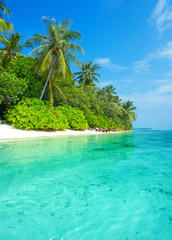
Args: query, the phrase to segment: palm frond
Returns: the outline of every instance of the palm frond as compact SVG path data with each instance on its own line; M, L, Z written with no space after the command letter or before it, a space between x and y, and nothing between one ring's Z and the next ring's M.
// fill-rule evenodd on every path
M83 55L85 55L85 53L83 49L79 44L73 43L67 43L66 46L66 48L69 48L67 49L77 53L82 52Z
M33 44L31 45L35 46L39 44L48 44L50 40L48 36L41 34L36 34L26 40L26 43Z
M0 43L4 45L9 43L8 39L7 39L1 35L0 36Z
M7 14L9 17L11 15L11 11L6 7L5 1L1 0L0 1L0 8L3 12L3 14Z
M65 78L66 70L66 63L63 53L61 49L59 49L59 56L61 69L63 77Z
M13 25L12 24L8 22L3 19L0 18L0 33L5 33L6 34L11 31L12 33L14 30Z
M77 57L72 53L69 51L67 49L65 55L69 63L71 62L78 63L79 63L79 61Z
M81 40L81 34L79 32L70 30L66 32L65 32L63 36L63 39L67 41L67 42L75 40Z
M32 50L29 54L29 55L33 55L33 56L37 57L37 56L39 53L40 52L46 49L48 49L48 44L44 44L46 45L42 45Z

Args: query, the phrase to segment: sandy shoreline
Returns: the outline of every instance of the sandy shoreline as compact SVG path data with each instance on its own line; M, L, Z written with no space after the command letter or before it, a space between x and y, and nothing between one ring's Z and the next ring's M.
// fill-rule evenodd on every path
M50 132L42 131L28 130L24 130L16 129L13 127L9 125L5 124L0 124L0 140L10 140L24 138L31 138L48 137L52 137L65 136L70 135L68 136L77 135L81 135L106 134L115 134L120 133L129 132L131 131L122 131L105 133L96 131L94 130L88 130L80 131L72 130L58 131Z

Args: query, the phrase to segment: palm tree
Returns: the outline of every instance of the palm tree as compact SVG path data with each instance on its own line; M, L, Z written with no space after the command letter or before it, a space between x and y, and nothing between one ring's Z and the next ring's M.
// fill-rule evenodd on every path
M123 116L133 122L134 121L136 120L136 113L134 112L136 109L137 108L133 106L133 102L131 101L125 101L122 103L123 111Z
M117 94L115 90L116 90L115 86L114 88L113 85L108 85L102 88L102 89L106 91L109 95L114 95L115 94L116 95Z
M7 8L4 0L0 0L0 32L8 33L6 32L11 31L13 31L13 26L12 24L8 22L3 19L2 18L3 14L7 14L7 16L10 16L11 13L9 9Z
M20 42L22 35L18 33L14 34L15 33L11 33L10 36L9 36L5 34L5 36L0 35L0 44L4 45L3 46L3 48L0 48L0 57L2 64L3 67L6 67L12 59L16 59L18 57L22 56L21 51L22 51L26 48L28 48L32 47L31 43L27 42L26 43L27 39L23 44L20 44Z
M88 85L93 84L93 81L97 81L98 82L97 76L99 77L101 76L97 73L95 72L101 67L97 64L93 64L93 61L88 61L87 63L87 60L85 64L82 62L78 63L76 66L80 68L82 70L78 72L73 73L75 74L73 75L79 75L76 79L79 83L84 88L85 85Z
M70 30L71 24L71 20L67 19L61 22L57 25L55 18L51 19L47 17L43 17L42 20L46 26L47 35L39 34L35 34L27 40L35 45L39 44L39 46L34 49L31 53L36 57L36 70L43 74L47 73L47 79L45 83L44 88L40 97L41 101L43 97L48 83L49 81L50 97L50 102L53 106L53 89L58 80L64 80L67 72L71 74L70 66L70 62L79 62L77 58L74 54L80 52L84 53L83 49L77 44L72 41L81 40L81 34L76 31Z
M97 95L101 105L101 107L103 110L106 115L113 118L116 118L116 116L121 116L122 114L121 100L117 94L115 90L117 89L112 86L114 85L108 85L97 91Z

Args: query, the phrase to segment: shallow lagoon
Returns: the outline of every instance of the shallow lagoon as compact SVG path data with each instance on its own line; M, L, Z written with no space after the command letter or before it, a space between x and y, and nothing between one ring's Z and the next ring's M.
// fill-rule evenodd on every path
M0 142L1 160L1 212L0 216L1 224L1 240L21 240L25 239L40 240L107 240L172 240L172 234L172 131L136 131L132 133L118 134L108 134L89 136L65 136L54 138L32 139L4 142Z

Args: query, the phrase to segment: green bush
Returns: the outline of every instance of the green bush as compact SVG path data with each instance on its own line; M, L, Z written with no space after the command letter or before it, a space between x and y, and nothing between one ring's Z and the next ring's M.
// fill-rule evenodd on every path
M85 116L87 120L89 127L94 128L101 127L100 124L98 116L91 112L91 111L87 110L85 113Z
M33 70L34 60L35 62L34 58L30 57L22 57L11 61L9 66L8 67L5 71L12 74L15 74L16 77L22 79L27 84L27 88L24 94L24 98L25 97L31 98L29 97L35 98L39 98L42 89L41 80L37 73L36 75Z
M80 109L71 107L72 106L59 106L55 109L62 111L66 116L68 120L70 128L74 130L81 130L88 129L88 123L83 113Z
M40 95L42 88L40 78L37 74L34 74L32 67L33 67L34 59L30 57L23 57L11 61L9 65L5 70L6 71L0 71L0 116L3 117L7 109L11 108L13 106L24 97L34 97L38 98Z
M5 105L8 107L11 105L16 104L16 102L20 100L21 97L24 93L27 88L28 87L26 82L25 79L19 78L13 73L3 72L1 72L0 77L0 104Z
M57 111L54 107L50 106L49 103L46 103L37 99L31 98L27 99L25 99L18 103L14 108L9 110L6 116L7 121L17 128L21 129L25 129L29 130L33 129L38 130L63 130L69 128L68 121L66 117L61 111Z
M83 130L88 128L88 124L86 120L82 111L76 108L73 108L69 106L63 106L55 107L51 106L48 102L39 100L35 98L26 98L21 101L12 109L8 110L6 117L7 121L17 128L31 130L31 129L40 130L63 130L68 129Z
M95 128L100 127L98 128L113 129L117 129L118 127L114 120L111 120L113 119L107 117L107 116L100 114L95 114L94 112L87 110L85 113L86 118L90 127Z

